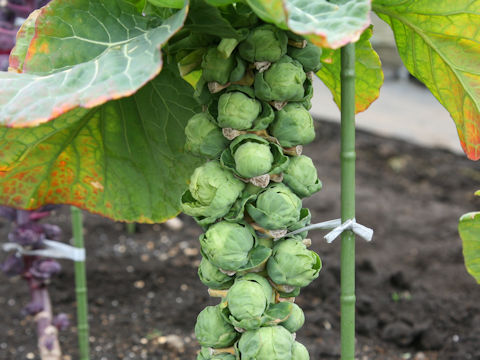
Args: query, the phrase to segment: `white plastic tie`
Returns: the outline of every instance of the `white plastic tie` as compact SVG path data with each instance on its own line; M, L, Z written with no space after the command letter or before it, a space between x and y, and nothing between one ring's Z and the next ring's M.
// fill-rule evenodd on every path
M15 250L18 254L30 256L36 256L53 258L62 259L68 259L76 262L80 262L85 261L86 257L86 253L84 248L79 248L59 242L50 240L45 240L42 242L45 247L42 249L28 250L18 244L9 242L2 245L3 251L10 251Z
M345 231L350 230L360 237L368 242L372 240L373 234L374 233L373 229L367 227L356 222L355 218L347 220L343 224L340 219L332 220L310 225L286 234L284 237L291 236L305 231L314 230L331 230L328 234L324 236L327 242L327 243L331 243L341 234Z

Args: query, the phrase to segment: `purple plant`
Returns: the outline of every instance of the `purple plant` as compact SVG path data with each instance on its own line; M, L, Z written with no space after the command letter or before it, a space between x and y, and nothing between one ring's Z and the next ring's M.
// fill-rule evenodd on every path
M61 360L61 352L58 337L58 331L63 330L69 325L68 316L63 313L53 317L50 299L47 288L51 278L62 270L57 260L19 253L15 253L8 256L4 263L0 265L0 269L8 276L22 276L28 283L31 295L31 300L21 312L25 315L35 316L37 327L38 342L41 359ZM26 250L37 250L45 247L44 240L51 240L58 241L61 236L61 230L58 226L50 224L39 224L37 221L49 215L54 208L50 206L34 211L17 210L5 207L0 207L0 216L15 223L15 227L11 231L8 236L9 241L20 246Z

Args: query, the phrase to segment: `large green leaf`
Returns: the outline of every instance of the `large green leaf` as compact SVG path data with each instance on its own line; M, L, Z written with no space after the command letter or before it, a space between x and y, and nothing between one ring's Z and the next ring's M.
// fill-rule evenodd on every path
M464 215L460 218L459 227L459 231L463 244L463 252L466 266L468 271L477 281L480 285L480 212L472 212Z
M356 94L355 92L356 109L356 113L364 111L378 98L384 78L380 60L377 54L373 49L369 40L372 35L372 28L368 28L362 35L357 43L355 43L356 51L356 58L355 69L356 75L355 82ZM323 67L316 73L331 91L335 102L340 108L341 96L341 77L340 79L341 64L340 49L334 50L330 50L324 49L322 56Z
M212 35L224 38L238 38L239 35L229 22L223 17L218 8L202 0L191 0L189 16L188 17L185 27L194 33L199 34L205 34Z
M11 69L25 73L0 73L0 124L17 127L37 125L52 119L76 107L92 108L111 100L131 95L161 71L162 59L159 49L183 24L186 16L186 8L181 10L158 26L150 28L151 18L142 15L132 3L126 0L73 0L68 2L55 0L35 15L35 34L32 38L32 21L28 20L23 32L19 36L20 41L11 58Z
M314 1L308 0L246 0L259 17L268 22L274 23L278 26L285 29L289 29L295 33L302 35L317 46L335 49L352 42L357 41L364 30L370 23L369 13L371 0L318 0Z
M0 128L0 148L8 157L0 153L0 166L6 171L0 172L0 204L31 210L44 204L59 203L69 203L117 220L148 222L160 222L179 213L179 200L193 169L199 164L198 160L184 153L184 127L187 120L198 110L191 86L181 79L179 75L168 67L131 97L109 102L93 109L77 108L41 126L26 129ZM12 161L17 161L14 167L8 168Z
M433 2L429 0L373 0L373 10L392 27L400 54L408 70L428 87L441 104L447 108L455 122L462 147L469 158L475 160L480 159L480 35L478 23L480 23L480 2L468 0L438 0Z

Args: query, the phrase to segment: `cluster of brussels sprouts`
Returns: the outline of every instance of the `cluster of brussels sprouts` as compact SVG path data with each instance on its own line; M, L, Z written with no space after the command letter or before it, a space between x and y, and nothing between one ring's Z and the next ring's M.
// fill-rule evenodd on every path
M198 316L194 332L202 348L196 360L254 360L309 360L307 348L295 341L294 333L304 324L304 313L293 301L300 291L318 277L322 262L316 253L308 249L309 242L306 231L289 237L284 235L309 225L311 218L309 210L302 207L302 199L320 190L322 186L311 159L301 154L302 146L313 141L315 135L312 117L309 112L312 89L310 73L319 69L321 49L292 34L267 24L246 30L243 41L229 41L225 39L205 51L201 62L202 76L197 86L196 94L205 111L192 117L186 127L186 151L209 160L194 171L188 188L181 198L183 211L194 218L206 230L200 237L202 259L198 272L201 281L210 288L211 295L223 298L218 305L205 308Z

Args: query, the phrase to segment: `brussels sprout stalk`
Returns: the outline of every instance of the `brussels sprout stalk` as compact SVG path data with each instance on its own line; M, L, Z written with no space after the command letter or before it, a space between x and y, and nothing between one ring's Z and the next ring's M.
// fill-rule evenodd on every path
M195 114L186 128L187 142L185 149L193 154L198 154L211 160L193 171L188 190L182 196L182 207L185 213L192 215L205 231L199 238L203 257L198 270L199 279L208 287L209 296L222 299L217 306L208 306L199 314L195 328L196 337L202 348L196 360L309 360L307 348L295 341L295 332L304 324L304 313L294 302L302 288L318 277L321 266L320 256L306 248L312 244L303 228L311 221L310 211L302 206L302 199L321 189L321 183L311 159L302 155L303 145L313 141L315 134L312 118L308 111L311 107L312 85L306 73L318 68L320 49L306 42L301 36L286 32L270 24L261 24L252 28L242 28L246 36L238 40L238 47L235 39L223 39L217 44L210 44L201 64L202 74L196 93L204 110L203 115ZM300 229L298 234L284 238L288 233Z
M217 82L209 82L208 84L208 88L210 92L210 93L215 94L220 92L225 89L231 85L230 83L222 84L221 84Z
M298 156L302 155L303 151L303 146L301 145L296 145L296 146L283 149L284 153L284 154L292 156Z
M302 49L306 47L307 46L307 42L306 40L302 40L298 41L291 39L288 40L288 45L293 47Z
M236 354L235 349L234 347L227 347L229 348L211 349L211 353L212 355L223 354L231 354L235 355Z
M259 61L254 63L254 66L257 71L261 73L269 69L270 65L271 67L271 62L267 61Z
M285 229L275 230L271 230L265 229L259 225L251 221L250 225L257 231L273 239L279 239L285 236L288 232L289 231Z
M288 101L270 101L269 104L273 106L276 110L282 110L288 103Z
M228 292L228 290L222 290L208 289L209 296L214 297L218 297L223 298L227 296Z

